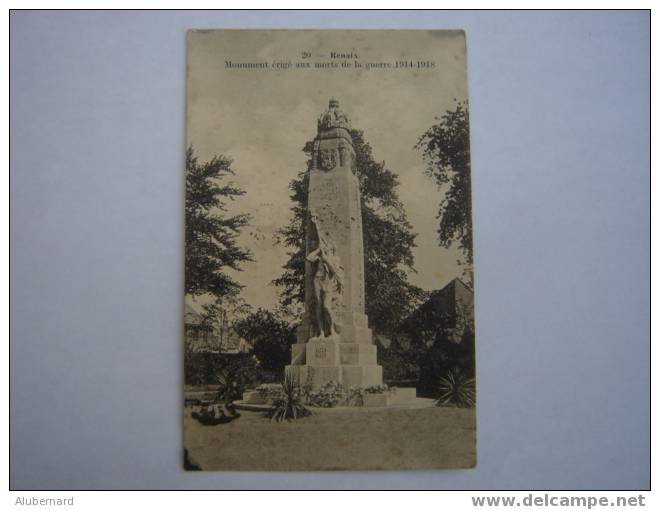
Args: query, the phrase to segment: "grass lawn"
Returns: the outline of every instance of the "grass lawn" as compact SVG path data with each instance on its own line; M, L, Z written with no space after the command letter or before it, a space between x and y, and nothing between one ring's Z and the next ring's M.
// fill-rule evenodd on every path
M274 470L278 471L327 470L430 469L437 468L468 468L476 466L476 419L474 409L441 408L433 407L418 409L382 408L351 408L313 409L314 415L293 422L277 423L265 418L261 413L242 411L239 418L225 425L203 426L190 417L191 409L186 407L184 419L184 443L192 463L204 470Z

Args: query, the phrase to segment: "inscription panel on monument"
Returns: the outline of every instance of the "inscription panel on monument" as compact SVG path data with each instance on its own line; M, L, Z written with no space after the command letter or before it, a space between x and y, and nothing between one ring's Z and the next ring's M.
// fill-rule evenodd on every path
M339 194L339 187L338 183L334 180L330 179L324 179L318 189L319 191L318 195L321 200L327 203L332 203Z
M339 362L339 351L337 343L335 340L310 340L307 344L306 349L307 363L317 366L328 366L337 365Z

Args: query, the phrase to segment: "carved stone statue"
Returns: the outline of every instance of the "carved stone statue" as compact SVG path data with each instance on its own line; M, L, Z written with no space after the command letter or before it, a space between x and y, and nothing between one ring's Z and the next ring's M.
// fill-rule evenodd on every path
M333 98L329 102L328 110L321 115L318 120L318 131L335 128L341 128L350 129L350 122L347 116L343 111L339 109L339 101Z
M344 270L340 263L335 244L328 236L322 233L317 215L311 211L310 218L316 235L317 247L307 255L306 260L313 264L313 283L315 307L312 317L312 326L317 338L321 339L334 336L338 332L336 325L336 306L337 298L343 291Z

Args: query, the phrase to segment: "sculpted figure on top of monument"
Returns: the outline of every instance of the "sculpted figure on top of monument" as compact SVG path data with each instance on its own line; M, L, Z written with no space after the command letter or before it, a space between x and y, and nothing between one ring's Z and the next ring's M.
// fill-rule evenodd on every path
M321 115L318 120L318 131L341 127L348 129L350 129L350 123L348 118L344 112L339 109L339 101L335 99L330 99L328 110Z
M343 290L344 269L340 263L335 243L328 235L321 230L319 219L315 212L311 210L310 215L312 228L316 238L316 248L308 254L306 258L313 266L314 312L311 318L315 339L321 339L331 337L338 333L336 319L336 304Z

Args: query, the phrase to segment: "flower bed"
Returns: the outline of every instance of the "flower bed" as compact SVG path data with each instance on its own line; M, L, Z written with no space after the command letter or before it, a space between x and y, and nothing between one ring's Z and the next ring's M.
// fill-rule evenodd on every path
M362 387L353 387L345 388L339 383L332 381L322 386L319 390L313 391L309 389L303 390L303 397L306 404L315 407L323 407L327 408L339 406L352 406L359 407L365 405L365 395L384 394L393 391L385 385Z
M348 406L357 407L366 406L365 402L373 400L377 395L382 395L381 399L395 392L395 388L390 388L386 385L382 385L363 387L354 387L344 388L341 383L330 381L315 391L309 386L300 388L301 401L304 405L321 408L331 408L339 406ZM244 394L244 402L252 404L272 405L274 401L285 396L281 384L263 384Z

